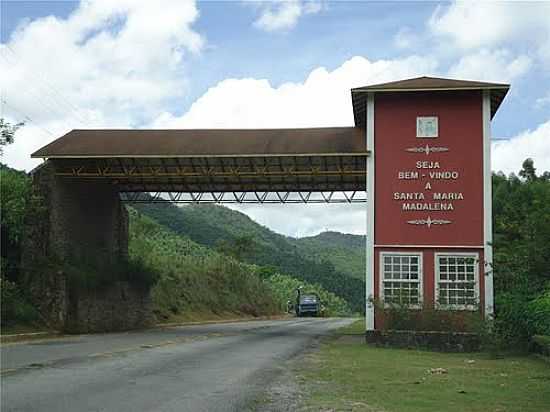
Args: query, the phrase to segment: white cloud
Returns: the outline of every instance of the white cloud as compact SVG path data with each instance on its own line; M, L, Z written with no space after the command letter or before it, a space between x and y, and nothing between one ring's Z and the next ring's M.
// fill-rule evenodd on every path
M260 17L254 22L254 26L258 28L269 32L282 31L286 31L295 27L300 17L306 14L316 14L322 10L322 4L320 1L286 0L265 2L260 5Z
M0 46L0 87L3 91L2 104L4 116L13 120L25 120L27 125L19 133L14 147L6 151L5 161L20 166L31 167L35 164L28 159L29 153L23 153L23 148L37 148L53 139L45 130L57 136L73 128L94 127L132 127L157 114L167 101L185 94L186 80L182 72L185 68L186 54L200 52L204 39L190 27L199 16L194 1L167 0L161 1L139 0L95 0L81 2L78 8L65 19L51 16L24 22L11 36L8 42Z
M500 140L493 143L492 152L492 169L495 171L503 171L505 174L516 173L521 169L523 161L528 158L533 158L537 172L550 171L550 119L548 121L540 125L534 130L527 130L507 140Z
M475 53L466 55L449 69L449 77L456 78L502 82L509 82L525 74L531 66L531 60L528 56L522 55L515 57L507 50L491 50L483 49Z
M550 2L465 1L456 1L447 6L437 6L428 23L428 27L433 34L441 38L447 47L451 44L465 50L469 50L487 47L500 47L514 43L533 50L544 61L550 64Z
M353 125L350 89L368 84L424 75L436 71L437 63L432 59L414 56L402 59L370 61L362 57L353 57L331 72L322 67L317 68L310 73L303 83L286 83L274 88L268 80L251 79L226 79L210 89L192 105L189 111L180 117L175 117L169 113L165 113L158 117L152 126L162 128L266 128L344 126Z
M366 234L366 211L365 204L310 204L306 205L294 204L277 205L273 204L256 205L252 204L244 205L227 205L231 208L243 212L259 223L279 233L294 237L312 236L326 230L336 231L355 234Z

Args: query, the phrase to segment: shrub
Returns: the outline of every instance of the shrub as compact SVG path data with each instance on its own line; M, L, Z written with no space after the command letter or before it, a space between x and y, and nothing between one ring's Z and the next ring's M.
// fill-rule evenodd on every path
M24 295L15 283L3 278L0 278L1 300L1 322L2 326L10 326L16 324L28 324L37 321L39 317L37 312L33 306L29 304Z
M406 304L392 304L387 308L379 301L375 301L376 312L382 314L383 324L384 329L395 330L430 331L453 332L478 332L484 321L480 310L472 311L468 310L462 311L438 310L431 305L425 304L420 309L410 309Z
M528 319L530 330L533 334L542 335L550 335L550 285L548 285L546 291L532 301L527 305Z
M128 259L120 259L113 263L99 260L82 260L78 261L72 260L61 264L57 264L58 270L62 270L73 287L91 290L106 288L120 281L125 281L133 286L146 289L150 289L158 281L160 276L157 270L154 269L139 256L135 256ZM51 267L50 270L56 270Z

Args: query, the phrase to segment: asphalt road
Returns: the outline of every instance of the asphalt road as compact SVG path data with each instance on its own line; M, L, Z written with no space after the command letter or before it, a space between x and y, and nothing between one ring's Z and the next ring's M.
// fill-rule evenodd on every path
M308 318L270 321L256 321L176 327L135 332L94 335L83 335L36 342L3 345L1 349L1 411L8 411L193 411L241 411L254 410L257 401L281 372L281 363L308 350L318 338L353 321L346 319L320 319Z

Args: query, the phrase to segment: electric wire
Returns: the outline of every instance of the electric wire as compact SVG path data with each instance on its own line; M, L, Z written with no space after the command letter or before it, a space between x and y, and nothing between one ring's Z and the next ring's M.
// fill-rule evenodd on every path
M43 91L46 86L44 82L42 88L34 84L30 80L22 91L37 101L42 107L44 109L56 118L67 118L72 122L77 122L85 127L89 125L77 115L75 114L75 110L68 106L68 103L64 103L64 108L58 99L57 101L53 96L52 92L48 93ZM29 80L29 70L21 63L15 62L10 60L4 52L4 54L0 53L0 55L8 65L17 65L22 67L25 69L24 73ZM7 46L5 50L11 50ZM33 76L37 81L38 77Z

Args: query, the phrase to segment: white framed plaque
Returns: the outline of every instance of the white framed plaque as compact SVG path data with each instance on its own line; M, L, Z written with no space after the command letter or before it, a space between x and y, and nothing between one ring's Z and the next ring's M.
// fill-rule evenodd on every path
M438 116L418 116L416 123L416 134L417 138L434 138L438 137Z

